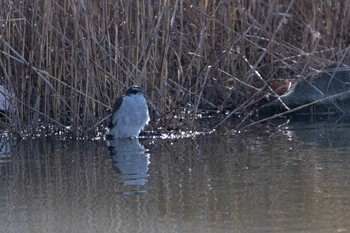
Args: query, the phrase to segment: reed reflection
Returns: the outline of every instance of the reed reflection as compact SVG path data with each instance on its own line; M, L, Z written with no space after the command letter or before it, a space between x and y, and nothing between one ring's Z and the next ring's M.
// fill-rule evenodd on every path
M15 141L14 140L2 139L0 141L0 165L2 164L6 164L6 163L11 161L11 150L14 145L15 145Z
M107 145L112 157L112 164L118 174L118 178L121 182L124 187L121 193L126 195L130 194L134 194L146 192L145 191L143 186L146 184L148 178L149 160L149 155L146 151L143 145L141 145L138 139L113 139L111 140L107 140Z

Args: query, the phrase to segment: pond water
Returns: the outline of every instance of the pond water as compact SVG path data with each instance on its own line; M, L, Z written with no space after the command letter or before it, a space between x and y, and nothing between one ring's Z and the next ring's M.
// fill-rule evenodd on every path
M234 134L225 128L215 133L188 138L176 139L143 139L139 141L108 141L108 147L105 141L62 141L46 138L32 140L14 141L2 140L0 151L0 232L8 233L45 232L70 233L111 232L292 232L350 232L350 124L311 124L299 123L286 125L270 131L264 128Z

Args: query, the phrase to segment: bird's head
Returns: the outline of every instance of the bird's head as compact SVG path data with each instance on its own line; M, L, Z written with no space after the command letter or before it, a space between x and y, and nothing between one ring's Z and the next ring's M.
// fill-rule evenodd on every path
M127 90L126 95L129 96L137 94L143 94L144 91L143 90L141 87L134 85L132 86Z

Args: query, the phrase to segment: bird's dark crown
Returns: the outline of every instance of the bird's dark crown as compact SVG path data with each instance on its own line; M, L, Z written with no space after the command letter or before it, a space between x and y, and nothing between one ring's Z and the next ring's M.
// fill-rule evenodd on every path
M129 96L133 94L135 94L139 93L143 94L143 89L141 87L134 85L132 86L127 90L126 95Z

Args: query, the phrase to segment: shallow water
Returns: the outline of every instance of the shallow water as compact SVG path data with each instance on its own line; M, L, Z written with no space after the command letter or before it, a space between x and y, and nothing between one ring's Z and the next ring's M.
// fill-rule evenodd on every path
M96 232L350 232L350 125L319 124L288 124L275 131L257 130L232 135L228 130L209 135L201 135L191 138L165 140L161 139L144 139L139 141L109 141L107 146L105 141L80 141L74 142L45 139L30 140L18 142L10 141L3 141L0 152L0 232L79 232L83 233Z

